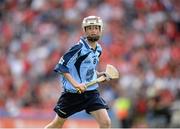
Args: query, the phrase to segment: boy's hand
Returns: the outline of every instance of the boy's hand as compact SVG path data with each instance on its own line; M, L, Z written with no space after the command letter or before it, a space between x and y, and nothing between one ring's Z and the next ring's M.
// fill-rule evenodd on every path
M97 75L102 76L104 76L106 81L110 81L111 79L109 75L107 75L109 74L105 72L101 72Z
M86 89L87 88L85 84L83 83L76 85L75 87L77 91L79 94L83 93Z

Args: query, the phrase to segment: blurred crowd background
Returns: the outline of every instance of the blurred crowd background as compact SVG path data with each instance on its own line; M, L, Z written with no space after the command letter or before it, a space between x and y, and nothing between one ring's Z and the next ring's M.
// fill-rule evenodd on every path
M100 71L105 69L106 64L112 64L118 68L120 73L120 79L101 84L99 88L101 94L108 103L111 109L109 111L112 117L113 127L180 127L180 28L180 0L0 0L0 120L6 117L11 118L15 118L29 115L34 118L40 116L44 119L52 118L53 113L52 109L61 93L62 89L61 85L58 80L58 76L53 71L54 66L58 63L60 57L74 44L78 41L82 33L81 23L84 17L91 15L96 15L101 17L104 22L104 31L100 43L102 45L103 51L98 69ZM38 111L29 113L33 108L40 111L45 110L44 114L39 115ZM85 119L83 115L79 117Z

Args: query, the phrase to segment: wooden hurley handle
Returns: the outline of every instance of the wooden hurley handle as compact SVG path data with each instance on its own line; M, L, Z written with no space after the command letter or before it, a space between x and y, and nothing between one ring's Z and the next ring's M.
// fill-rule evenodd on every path
M105 76L102 76L98 78L97 79L86 84L85 88L89 88L88 87L100 82L105 81ZM78 89L76 89L79 94L81 94L81 91Z
M100 82L105 81L105 76L102 76L93 81L86 84L86 88L88 88L88 87Z

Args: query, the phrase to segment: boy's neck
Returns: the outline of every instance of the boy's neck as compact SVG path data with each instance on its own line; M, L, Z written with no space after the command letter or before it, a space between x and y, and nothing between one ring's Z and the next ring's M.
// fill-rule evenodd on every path
M88 43L95 51L97 43L95 42L88 41Z

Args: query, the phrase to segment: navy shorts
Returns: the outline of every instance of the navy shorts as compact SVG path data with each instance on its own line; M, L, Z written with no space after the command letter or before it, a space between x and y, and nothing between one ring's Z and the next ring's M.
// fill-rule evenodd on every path
M101 98L99 93L98 90L94 90L92 91L85 91L84 93L80 94L75 93L63 92L58 101L56 106L55 106L54 110L58 115L58 116L62 118L66 118L74 114L75 113L79 112L83 110L84 110L88 113L89 113L96 110L101 109L108 109L108 107L105 101Z

